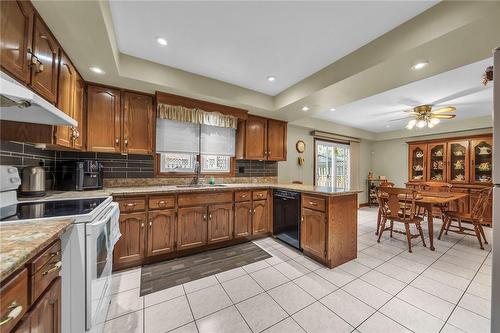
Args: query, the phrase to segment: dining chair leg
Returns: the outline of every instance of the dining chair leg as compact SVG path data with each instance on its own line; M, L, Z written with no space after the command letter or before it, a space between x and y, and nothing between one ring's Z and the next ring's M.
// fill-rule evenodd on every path
M474 222L473 225L474 225L474 229L475 233L480 245L481 250L485 250L484 249L482 241L481 236L479 229L477 225L478 224Z
M485 236L484 230L481 224L478 224L479 230L484 240L484 244L488 244L488 243Z
M383 231L385 230L386 218L383 218L381 224L378 234L378 238L377 242L380 243L380 241Z
M379 207L377 215L377 228L375 234L376 235L380 234L379 233L381 221L381 211L380 207Z
M423 246L426 247L425 239L424 237L423 230L419 221L416 226L422 240Z
M393 235L393 225L394 225L393 221L390 221L390 236L392 239Z
M411 244L411 240L410 227L408 223L405 223L406 237L407 237L408 247L409 252L412 253Z
M451 225L453 221L453 218L452 217L448 217L449 220L448 221L446 228L445 235L448 235L448 232ZM461 220L459 219L458 219L459 221ZM460 225L460 222L459 223Z
M440 232L438 237L436 238L439 240L441 240L442 235L445 229L446 229L447 223L449 223L448 220L449 218L445 216L444 217L442 221L442 224Z

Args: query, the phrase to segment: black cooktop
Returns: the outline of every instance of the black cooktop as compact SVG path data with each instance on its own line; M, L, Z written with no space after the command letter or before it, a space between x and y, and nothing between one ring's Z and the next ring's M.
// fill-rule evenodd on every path
M89 199L80 199L64 200L50 201L28 202L23 202L0 208L0 221L8 221L55 217L61 217L87 214L93 211L99 205L107 199L105 198L93 198Z

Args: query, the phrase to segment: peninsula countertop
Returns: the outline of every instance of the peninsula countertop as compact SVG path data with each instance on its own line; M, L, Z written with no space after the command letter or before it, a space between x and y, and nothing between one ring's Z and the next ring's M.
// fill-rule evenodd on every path
M44 219L42 220L4 222L0 223L0 281L2 281L12 273L16 271L22 267L31 259L48 245L59 237L72 226L73 219Z
M36 200L60 199L64 199L90 197L109 196L144 195L158 193L181 193L204 192L213 192L229 190L275 189L281 189L301 192L311 194L329 196L340 196L361 193L361 190L351 189L345 189L297 184L242 183L240 184L219 184L212 186L205 185L201 187L183 185L179 186L175 185L134 186L120 187L109 187L101 190L79 191L52 191L46 196Z

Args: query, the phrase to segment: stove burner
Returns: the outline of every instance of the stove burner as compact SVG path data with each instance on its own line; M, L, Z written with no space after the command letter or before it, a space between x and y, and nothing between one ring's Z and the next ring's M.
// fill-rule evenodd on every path
M65 200L49 201L27 202L22 202L3 207L0 210L0 221L10 221L55 217L61 217L87 214L93 211L99 205L107 199L105 198L92 198L90 199L79 199Z

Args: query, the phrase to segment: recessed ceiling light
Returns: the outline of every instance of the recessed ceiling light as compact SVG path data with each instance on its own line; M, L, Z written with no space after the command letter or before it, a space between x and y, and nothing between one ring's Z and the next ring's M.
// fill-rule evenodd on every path
M158 44L161 46L166 46L168 43L166 39L159 37L156 39Z
M303 108L302 106L302 111L308 111L309 109L309 107L308 106L304 106Z
M101 69L98 67L90 67L89 69L95 73L100 74L105 74L105 72Z
M333 111L337 110L335 109L337 108L333 108L333 107L328 110Z
M425 67L430 63L426 61L421 61L423 62L419 62L415 64L411 67L414 70L419 70Z
M269 82L273 82L276 81L276 77L274 76L271 76L267 77L267 79Z

